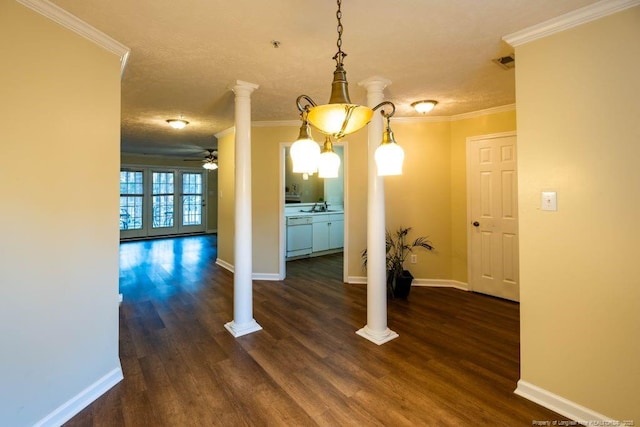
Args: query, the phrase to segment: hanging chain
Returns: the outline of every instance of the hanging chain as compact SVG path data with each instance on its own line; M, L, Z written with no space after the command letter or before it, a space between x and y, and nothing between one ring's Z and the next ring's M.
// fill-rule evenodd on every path
M337 22L338 22L337 28L338 36L337 43L338 50L336 54L334 55L333 59L336 60L338 66L343 66L343 59L348 55L341 50L342 43L342 39L343 27L341 21L342 15L341 8L342 0L337 0L338 9L336 13Z

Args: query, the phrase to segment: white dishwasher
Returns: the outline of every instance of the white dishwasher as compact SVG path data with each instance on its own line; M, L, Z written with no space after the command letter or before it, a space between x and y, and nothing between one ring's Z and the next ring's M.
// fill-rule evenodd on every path
M292 257L311 254L313 245L313 228L312 224L313 220L312 216L295 216L291 217L287 217L287 257Z

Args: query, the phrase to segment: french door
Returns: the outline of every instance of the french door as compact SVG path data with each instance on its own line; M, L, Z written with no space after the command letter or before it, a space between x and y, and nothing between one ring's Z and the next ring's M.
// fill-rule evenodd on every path
M205 220L206 216L204 171L146 168L133 169L123 168L121 172L120 185L120 224L121 238L126 238L169 235L200 232L204 232L206 227Z

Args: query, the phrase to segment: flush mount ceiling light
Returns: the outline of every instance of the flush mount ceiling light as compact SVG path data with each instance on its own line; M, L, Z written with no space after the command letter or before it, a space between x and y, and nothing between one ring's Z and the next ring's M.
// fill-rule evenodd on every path
M308 95L300 95L296 101L297 107L301 114L304 128L308 129L307 123L329 137L338 141L343 137L359 130L369 123L375 111L388 104L391 108L391 114L381 108L380 112L387 120L387 128L390 132L389 120L395 112L395 107L391 102L385 101L372 108L351 103L348 91L348 84L344 67L343 61L347 54L341 50L343 26L341 22L342 15L341 8L342 0L337 0L337 31L338 35L337 44L338 50L332 59L336 61L336 67L334 74L329 102L323 105L317 105ZM303 154L293 150L292 145L291 154L295 172L297 167L303 173L303 164L307 168L307 163L317 162L317 159L303 157ZM378 169L378 175L386 175L385 170L401 170L402 164L398 167ZM393 158L385 158L380 161L384 163L393 161ZM398 145L394 142L396 149L403 150ZM294 145L300 141L300 136ZM309 136L308 141L314 141ZM300 135L302 136L302 127ZM378 149L383 147L384 143Z
M427 113L431 111L436 106L438 102L434 100L420 100L422 101L417 101L412 103L411 105L417 112L422 113Z
M176 129L182 129L187 126L189 122L181 118L179 119L169 119L165 121L173 128Z

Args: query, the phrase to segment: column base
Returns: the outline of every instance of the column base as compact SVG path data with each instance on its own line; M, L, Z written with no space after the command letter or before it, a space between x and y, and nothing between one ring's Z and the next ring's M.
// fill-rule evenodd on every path
M355 332L357 334L370 341L378 345L380 345L399 337L397 333L393 331L388 328L385 331L379 332L371 330L368 326L366 326Z
M263 329L254 319L250 321L240 325L236 324L235 321L228 322L224 326L234 337L238 337L261 330Z

